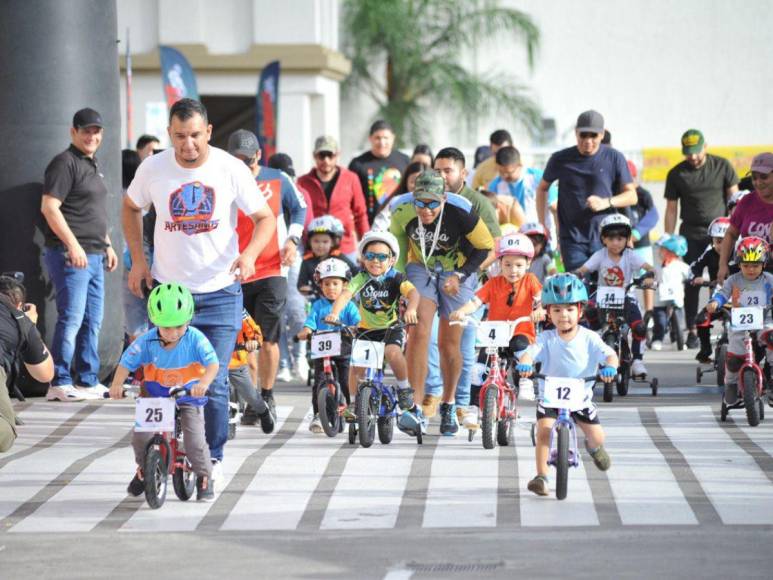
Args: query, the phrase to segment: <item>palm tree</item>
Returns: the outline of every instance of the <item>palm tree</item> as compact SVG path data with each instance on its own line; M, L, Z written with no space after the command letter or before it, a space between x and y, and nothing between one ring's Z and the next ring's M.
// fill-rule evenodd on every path
M481 39L498 35L498 39L512 38L525 43L529 67L533 67L535 54L539 44L539 31L530 16L516 9L500 7L496 0L344 0L344 51L352 61L352 72L344 84L344 92L362 91L378 103L378 116L392 123L399 138L408 138L417 143L426 132L426 122L430 112L442 107L456 113L460 121L471 122L482 116L497 113L507 114L531 131L537 131L540 117L539 108L512 74L490 71L478 74L470 72L461 63L464 51L473 49Z

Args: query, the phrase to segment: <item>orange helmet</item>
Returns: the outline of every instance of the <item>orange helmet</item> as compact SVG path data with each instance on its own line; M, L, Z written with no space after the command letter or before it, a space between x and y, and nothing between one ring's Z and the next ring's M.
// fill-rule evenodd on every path
M768 249L767 243L761 238L754 236L751 236L740 239L736 246L736 255L740 263L758 263L763 264L767 261Z

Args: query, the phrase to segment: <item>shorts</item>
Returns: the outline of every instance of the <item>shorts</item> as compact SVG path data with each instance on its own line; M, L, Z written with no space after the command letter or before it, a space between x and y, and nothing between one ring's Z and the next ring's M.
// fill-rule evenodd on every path
M573 412L571 414L572 418L577 422L593 425L599 425L600 421L598 415L596 406L591 403L591 407L586 408L582 410ZM537 420L544 418L551 418L556 419L558 416L558 409L546 409L538 402L536 407L537 411L536 414Z
M287 279L281 276L276 276L253 281L242 285L244 307L252 316L255 321L260 327L265 342L278 343L281 329L281 320L287 297Z
M448 320L451 313L460 308L472 299L478 282L476 275L468 276L465 281L460 284L459 293L455 296L450 296L443 291L443 286L446 280L455 273L444 271L435 272L431 275L423 265L412 263L406 265L406 274L409 280L416 288L422 297L431 301L437 306L440 317Z
M405 341L405 334L403 328L371 329L358 328L355 339L369 340L375 342L382 342L386 345L397 345L402 351Z

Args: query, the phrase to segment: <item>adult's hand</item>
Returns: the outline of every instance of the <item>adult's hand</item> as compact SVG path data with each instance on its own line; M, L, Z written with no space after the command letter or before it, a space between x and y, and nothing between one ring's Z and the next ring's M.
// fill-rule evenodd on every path
M23 310L25 315L31 320L33 324L37 324L38 316L36 305L32 303L25 303Z
M76 268L83 269L88 268L88 259L83 247L77 242L75 242L67 248L67 257L71 265Z
M282 266L290 267L294 262L297 256L297 247L294 241L288 239L285 244L281 251L280 257Z
M594 212L599 212L610 208L610 198L606 197L601 197L594 195L590 195L586 201L586 205Z
M447 278L443 286L443 291L450 296L455 296L459 293L461 281L458 275L453 274Z
M128 285L131 293L141 299L144 298L141 284L144 279L147 288L153 288L153 278L146 261L144 259L140 262L134 262L128 276Z
M230 268L230 273L235 275L236 280L243 283L255 274L255 263L256 257L247 252L244 252L239 255Z
M118 258L114 250L111 246L106 248L105 256L106 260L106 266L109 273L115 271L118 265Z

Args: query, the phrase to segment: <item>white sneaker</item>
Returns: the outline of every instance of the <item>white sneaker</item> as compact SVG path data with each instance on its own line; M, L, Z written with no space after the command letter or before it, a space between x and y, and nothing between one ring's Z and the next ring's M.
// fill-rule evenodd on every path
M469 430L476 430L479 428L478 417L478 408L470 404L470 406L457 406L457 417L462 427Z
M656 340L651 343L651 350L656 351L661 351L663 346L663 345L662 341Z
M323 429L318 415L315 415L311 422L310 421L309 429L311 432L316 434L323 433Z
M223 478L222 463L221 461L216 459L212 459L211 462L212 463L211 480L213 492L218 490L222 483Z
M309 370L309 366L305 356L298 358L295 367L294 372L299 379L303 381L307 381Z
M289 368L283 368L279 370L276 378L278 381L285 382L291 382L293 379L291 371Z
M634 359L631 368L631 374L634 376L645 375L647 374L647 370L642 360L640 359Z
M61 385L57 386L52 386L48 388L46 399L49 401L74 402L79 402L84 400L87 398L72 385Z
M79 385L74 388L84 397L84 399L95 400L103 399L106 396L104 395L110 391L105 385L99 384L92 386Z
M520 378L519 383L518 397L522 400L531 401L535 400L534 388L534 384L532 379L526 378Z

